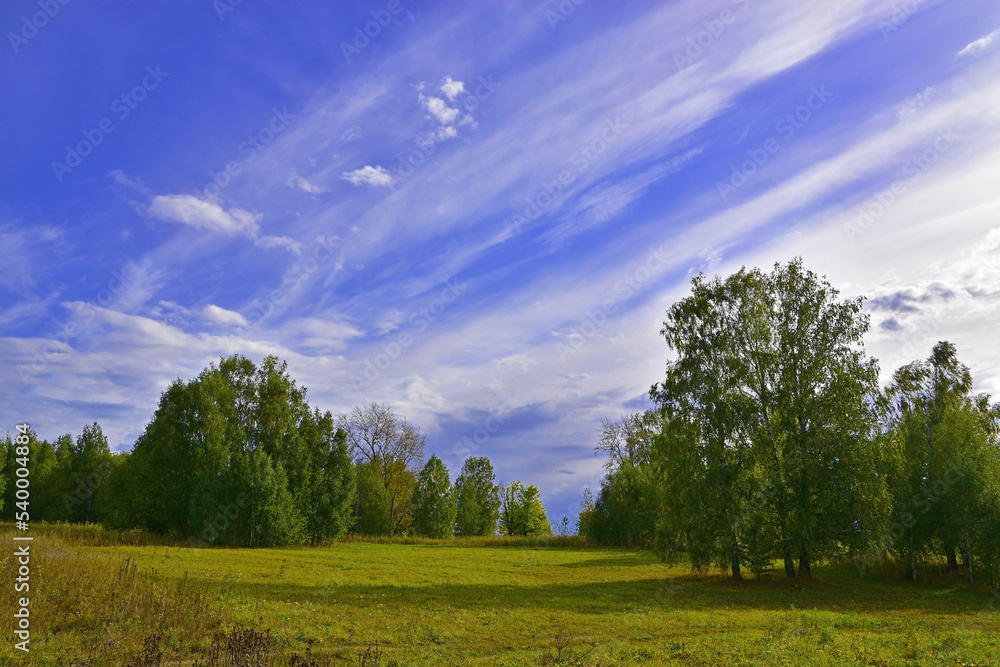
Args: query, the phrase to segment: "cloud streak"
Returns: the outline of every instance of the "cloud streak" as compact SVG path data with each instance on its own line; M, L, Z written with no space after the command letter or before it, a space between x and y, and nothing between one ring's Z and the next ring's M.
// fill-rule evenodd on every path
M337 52L328 61L321 30L290 9L281 21L304 20L295 44L280 42L281 30L247 31L245 49L293 54L265 65L210 43L193 45L190 92L142 107L126 152L112 134L93 156L94 192L49 191L13 172L10 201L0 213L3 308L3 409L13 412L46 405L45 436L99 418L122 447L131 443L170 380L192 376L221 354L279 355L321 407L340 411L359 401L385 400L429 432L429 447L457 468L468 437L505 477L538 483L552 512L570 512L583 485L598 481L602 466L591 450L601 418L643 405L643 392L661 377L668 350L657 333L666 307L686 294L692 274L769 265L799 255L848 294L867 294L874 325L867 341L886 371L926 353L936 336L954 338L982 388L1000 390L990 332L997 317L997 171L1000 143L995 33L983 36L1000 11L929 2L885 38L878 25L895 11L890 0L854 0L822 6L784 0L769 2L675 2L579 12L553 32L541 7L515 1L486 14L474 8L433 8L374 43L347 67ZM837 97L783 140L725 200L715 186L765 145L778 123L824 85ZM349 382L403 333L413 340L358 396ZM188 194L233 160L239 171L219 197ZM262 114L286 106L295 113L282 131L260 137ZM468 286L446 309L432 304L448 280ZM44 369L25 384L15 371L47 349ZM196 102L206 107L178 131L175 117ZM474 437L491 416L504 422L477 443ZM844 233L877 205L860 236ZM33 153L12 151L11 161L33 165ZM265 144L246 155L236 148L252 138ZM210 94L227 80L225 108ZM943 130L953 139L934 148ZM558 350L581 339L568 356ZM93 83L115 90L115 80ZM81 132L71 124L59 136Z
M283 248L295 253L299 252L301 245L288 237L280 236L262 235L258 223L262 216L237 208L224 209L221 205L190 195L162 195L154 197L146 212L152 217L164 221L183 224L200 231L214 232L228 236L244 236L251 239L261 248Z

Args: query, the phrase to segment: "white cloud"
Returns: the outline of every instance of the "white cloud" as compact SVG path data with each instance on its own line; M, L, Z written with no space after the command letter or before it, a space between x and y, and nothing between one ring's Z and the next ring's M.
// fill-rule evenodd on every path
M284 248L295 254L300 254L302 244L286 236L273 236L267 235L254 238L255 244L263 249L280 248Z
M113 445L130 445L155 409L159 395L175 377L190 379L221 356L241 354L258 361L270 353L289 361L291 375L308 387L321 387L339 374L342 358L326 356L306 356L280 343L229 332L219 335L203 332L191 333L147 317L128 314L82 302L65 303L79 331L67 344L58 340L15 338L0 339L0 343L26 360L40 349L48 350L38 376L28 380L22 395L24 414L36 414L39 431L46 437L80 428L80 424L98 419ZM21 385L16 364L0 365L0 379L6 386ZM61 405L62 409L44 412L44 406ZM321 406L337 408L337 404L321 401ZM181 308L167 302L168 307Z
M439 383L430 381L419 375L411 375L396 386L401 398L398 402L403 407L402 414L426 413L448 410L452 406L434 385ZM430 420L425 417L423 421L425 423Z
M387 170L380 166L375 166L367 165L349 172L344 172L341 177L354 185L359 185L366 184L378 187L381 186L392 186L394 180L391 174Z
M209 304L202 309L201 314L203 318L209 321L221 324L242 326L245 327L250 325L244 316L237 312L222 308L213 304Z
M107 176L115 183L120 186L129 188L145 195L150 194L149 189L137 180L129 176L122 169L116 169L108 172Z
M573 201L573 207L565 216L565 220L543 234L541 238L549 243L550 250L559 249L571 238L587 230L601 225L621 215L632 202L642 197L653 183L677 171L691 159L700 153L702 149L693 149L681 155L674 157L639 174L620 181L599 184Z
M445 94L449 101L453 101L458 95L465 92L464 83L461 81L454 80L448 75L439 89Z
M293 170L286 184L290 187L297 188L311 194L320 194L328 191L328 188L316 185L299 175Z
M230 236L238 234L256 234L259 230L257 223L259 217L241 209L232 208L228 212L217 203L203 200L191 195L163 195L154 197L147 210L150 215L159 219L188 225L196 229L223 233Z
M0 273L0 287L19 292L24 292L35 284L35 272L32 267L31 244L33 235L28 229L22 230L10 225L0 226L0 263L4 268Z
M962 57L970 55L980 51L983 51L990 47L999 31L994 31L989 34L972 42L959 51L956 55Z
M407 268L419 274L425 266L442 267L444 276L466 265L476 272L476 259L493 244L483 213L512 211L567 165L571 155L600 132L605 118L621 114L629 129L572 184L574 210L581 218L566 233L616 217L649 183L624 181L621 175L697 144L699 127L749 96L740 95L761 78L811 57L816 51L866 25L864 3L848 1L831 10L837 20L826 22L823 11L776 2L774 12L792 17L788 24L773 20L770 6L743 13L688 71L675 73L661 67L702 28L701 17L687 21L683 12L699 3L674 4L629 25L613 26L553 56L529 65L504 83L503 101L481 100L492 120L476 144L439 152L422 171L362 217L345 217L341 202L332 202L313 220L302 219L302 227L358 231L346 237L351 265L378 266L391 250L460 228L451 245ZM408 409L421 411L420 425L432 424L435 412L460 410L468 405L501 406L557 402L566 420L536 430L501 454L503 432L489 445L510 464L505 473L522 468L533 443L592 445L594 424L661 377L666 347L656 333L665 305L688 288L651 281L628 303L565 364L553 352L555 342L566 337L537 335L580 322L613 292L622 270L641 265L645 249L627 257L622 247L669 241L671 274L681 276L689 264L725 271L748 258L728 244L756 228L763 237L810 205L839 198L839 188L864 186L872 175L898 167L921 142L921 132L900 129L882 136L862 122L839 130L834 144L802 135L784 147L739 205L717 214L718 201L696 201L677 218L621 224L620 247L602 248L602 259L533 279L527 287L503 286L480 312L461 312L472 298L457 305L453 323L438 325L387 370L365 400L407 400ZM288 359L320 405L334 408L348 382L335 357L351 337L345 356L358 362L377 350L380 340L360 335L345 323L339 334L324 320L262 332L282 344L161 330L141 331L131 319L116 326L136 329L129 360L114 345L123 340L113 326L92 354L66 354L77 362L65 368L76 392L95 387L112 391L110 375L147 381L193 374L223 351L274 352ZM332 182L345 166L323 161L334 151L352 152L360 129L406 113L421 116L426 108L428 137L435 142L457 137L464 121L454 100L463 93L449 76L438 89L428 85L420 102L435 100L436 113L426 104L400 113L391 92L420 77L426 62L414 62L410 51L388 59L380 74L399 73L398 80L358 85L358 94L326 101L334 113L306 116L269 149L269 161L252 163L237 188L288 194L288 168L319 156L319 182ZM895 204L900 231L870 258L857 246L847 247L838 219L820 251L844 257L853 271L903 256L938 283L946 279L903 243L952 250L951 219L940 215L936 235L924 235L921 214L930 208L924 199L922 211L906 202ZM303 284L301 291L347 313L358 300L370 304L373 323L358 324L363 331L392 332L395 313L409 312L410 306L368 291L343 300L326 267ZM215 209L200 212L200 229L250 236L259 224L213 203ZM897 115L904 124L923 121L941 100L916 97L894 110L896 99L881 108L880 120ZM393 176L382 167L367 166L341 176L355 185L393 186ZM155 391L141 400L109 394L108 400L143 404L138 424L155 404ZM968 179L937 197L942 208L953 207L954 197L970 190ZM814 155L791 175L779 173L800 150ZM584 464L569 467L599 474L601 464L586 451ZM884 287L919 293L911 275ZM185 202L161 202L161 215L176 215ZM949 114L927 122L925 130L953 122ZM866 243L890 225L888 215L865 238ZM254 242L272 246L295 242L269 237ZM287 298L289 316L308 304ZM449 43L443 30L423 47ZM1000 235L995 229L981 243L994 248ZM479 276L484 296L490 296L490 276ZM953 86L941 81L937 94L946 98ZM795 254L785 245L776 257L784 261ZM711 221L692 230L682 219ZM990 327L964 319L956 328ZM348 165L365 164L364 158L351 154ZM980 135L972 130L962 142L975 143ZM938 172L934 171L919 183L923 190ZM531 104L516 106L507 101L530 98ZM146 358L159 365L150 370L140 366ZM441 53L441 49L421 48L420 54ZM816 237L805 225L800 237Z
M203 200L191 195L163 195L154 197L146 212L154 218L187 225L202 231L210 231L224 234L228 236L243 235L253 240L258 247L267 248L283 247L294 253L300 252L300 244L290 238L279 236L260 235L259 221L261 217L239 208L225 209L215 202Z
M460 114L459 110L448 106L442 99L435 97L426 97L420 94L419 98L424 107L437 118L439 122L445 125L451 124L457 119Z
M451 126L442 126L424 136L426 142L433 143L437 143L457 137L458 133L455 127Z
M909 97L896 108L896 115L898 120L903 120L915 117L932 99L933 91L932 87L927 87L923 92Z
M402 311L398 309L391 309L375 321L376 332L380 336L395 330L399 328L404 323L407 315Z
M538 361L527 354L523 353L518 353L501 358L495 362L498 367L514 371L518 375L526 375L531 366L537 365Z

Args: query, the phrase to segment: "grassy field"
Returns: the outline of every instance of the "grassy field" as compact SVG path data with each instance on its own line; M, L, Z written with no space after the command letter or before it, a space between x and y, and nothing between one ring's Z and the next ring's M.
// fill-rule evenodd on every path
M130 546L83 546L116 541L104 538L74 538L52 534L35 538L32 663L14 654L10 638L0 648L0 664L58 665L82 656L90 664L128 664L147 638L161 634L166 664L187 662L208 650L212 637L237 625L272 631L280 654L302 653L311 644L314 657L349 664L574 664L597 665L668 664L696 665L997 665L1000 654L1000 599L958 581L936 577L918 585L893 577L840 568L818 568L813 582L789 582L780 577L736 583L719 574L700 575L659 564L650 552L559 546L446 543L341 543L328 548L269 550L194 549L148 543L134 536ZM2 585L14 597L10 558L5 561ZM376 642L382 657L373 658Z

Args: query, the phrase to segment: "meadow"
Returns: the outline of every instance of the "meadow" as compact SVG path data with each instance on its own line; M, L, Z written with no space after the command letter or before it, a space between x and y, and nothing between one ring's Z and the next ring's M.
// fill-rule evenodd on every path
M14 650L10 632L0 649L2 664L65 665L195 664L239 628L253 628L269 637L275 665L286 664L294 653L308 664L423 665L439 664L722 665L995 665L1000 654L1000 599L961 580L938 576L914 585L896 571L859 573L854 567L819 567L812 581L786 581L782 575L736 583L721 573L693 573L686 567L666 567L647 551L586 547L577 538L346 541L328 547L277 549L188 548L140 533L118 534L91 527L62 526L36 529L32 565L32 651L28 659ZM9 556L4 559L2 587L13 597L13 570ZM2 538L10 544L11 530L5 527Z

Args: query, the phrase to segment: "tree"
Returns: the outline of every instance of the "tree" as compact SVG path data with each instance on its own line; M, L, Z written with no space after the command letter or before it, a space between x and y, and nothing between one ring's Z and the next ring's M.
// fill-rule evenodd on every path
M356 466L357 490L357 504L356 511L358 533L365 535L391 535L393 530L393 522L391 514L389 496L377 464L358 462Z
M88 523L96 519L93 509L94 498L112 470L113 464L113 457L107 441L98 423L94 423L84 427L81 435L77 437L73 451L70 477L73 487L70 495L65 498L68 512L68 521Z
M306 391L289 376L286 363L269 356L258 365L238 354L211 365L192 382L175 381L161 396L157 411L124 463L123 477L135 480L123 486L130 510L115 513L115 520L158 532L184 535L199 543L265 546L297 544L307 535L314 541L324 541L340 535L348 524L355 491L352 466L348 460L346 435L335 436L333 415L312 409L305 400Z
M44 440L39 440L35 431L29 427L25 433L17 432L13 437L9 432L0 443L0 500L1 516L6 520L11 521L15 520L15 512L20 511L16 505L17 478L16 473L18 467L17 458L25 458L18 455L19 447L27 447L30 464L30 516L32 520L43 520L48 521L65 519L61 516L53 517L52 507L62 502L57 493L61 487L62 481L58 476L53 474L56 462L55 451L50 443ZM26 444L18 444L17 439L27 440Z
M593 527L593 517L595 506L592 490L587 486L583 492L580 511L577 518L576 529L577 534L589 540L596 539Z
M972 579L972 561L976 554L990 552L992 540L984 535L998 531L1000 520L994 510L995 498L1000 491L1000 469L996 446L996 409L990 407L988 395L973 396L971 372L958 359L955 345L939 341L927 360L910 363L897 370L885 394L889 407L887 433L894 464L890 482L894 498L892 531L896 553L908 561L911 577L916 580L919 559L935 551L944 555L950 571L958 571L958 553L962 553L968 576Z
M492 535L496 534L500 511L499 487L495 483L495 475L489 459L485 457L470 457L465 461L460 475L455 483L456 503L456 533L462 536L475 536Z
M16 446L8 430L4 439L1 443L3 457L0 461L0 512L7 508L14 507L14 503L7 496L6 491L9 486L8 475L12 467L9 462L12 457L16 457ZM10 512L7 512L4 516L5 520Z
M623 415L619 421L603 420L596 451L606 455L605 467L607 471L596 501L591 496L586 499L586 526L582 512L578 529L590 539L600 543L631 546L652 544L657 516L656 476L651 464L656 441L664 429L664 412L657 409L649 409L644 412Z
M337 425L345 430L350 451L356 461L376 464L388 492L394 533L399 534L407 531L411 508L410 504L416 479L415 474L422 462L427 438L403 419L397 418L389 405L372 403L367 406L355 406L350 413L338 415Z
M345 432L338 428L332 440L315 449L312 468L315 472L307 491L300 494L300 510L306 518L306 527L312 544L319 544L341 538L349 529L354 519L353 515L357 496L357 483L355 477L355 468L348 451Z
M986 460L980 465L976 465L986 483L977 505L973 523L970 529L978 554L980 566L994 593L1000 592L1000 402L989 407L989 397L980 394L976 402L986 439L985 446L977 450L981 458Z
M725 280L695 277L691 295L669 308L661 333L678 357L668 364L666 379L649 392L668 418L659 458L660 473L672 478L666 485L671 514L698 518L685 524L666 518L661 535L666 539L686 539L692 558L701 556L712 562L728 561L737 579L744 558L766 563L776 552L784 558L786 575L795 576L793 558L798 558L798 576L810 576L812 562L846 551L873 554L882 546L890 506L885 479L880 471L877 432L877 364L865 355L862 338L869 326L861 298L839 301L837 290L795 260L766 274L745 268Z
M130 501L138 491L134 487L135 481L129 465L130 452L113 453L109 473L95 496L94 505L103 527L109 529L124 529L136 525L133 507Z
M551 536L553 532L543 507L538 489L533 485L526 487L519 481L515 480L509 484L501 486L500 532L508 536Z
M233 467L237 498L246 498L245 506L234 522L233 541L250 547L292 545L300 543L306 528L304 519L298 509L288 488L287 475L282 464L273 462L267 451L258 449L236 453Z
M652 543L657 515L655 484L656 480L651 466L636 466L626 460L616 469L608 474L602 483L601 491L592 511L589 537L600 543L622 546L644 546Z
M45 487L37 490L33 497L34 502L41 494L44 510L44 518L49 521L69 521L71 509L74 505L75 482L72 481L74 453L75 444L72 435L68 433L59 436L56 440L53 453L54 461Z
M416 534L423 537L442 538L455 536L456 505L448 470L437 456L433 454L417 476L417 483L413 491L413 527Z
M602 420L599 443L596 447L596 451L605 453L608 457L605 466L610 470L616 469L626 462L634 466L640 466L649 463L655 437L662 431L661 415L660 411L651 409L641 413L624 414L617 422L606 418Z

